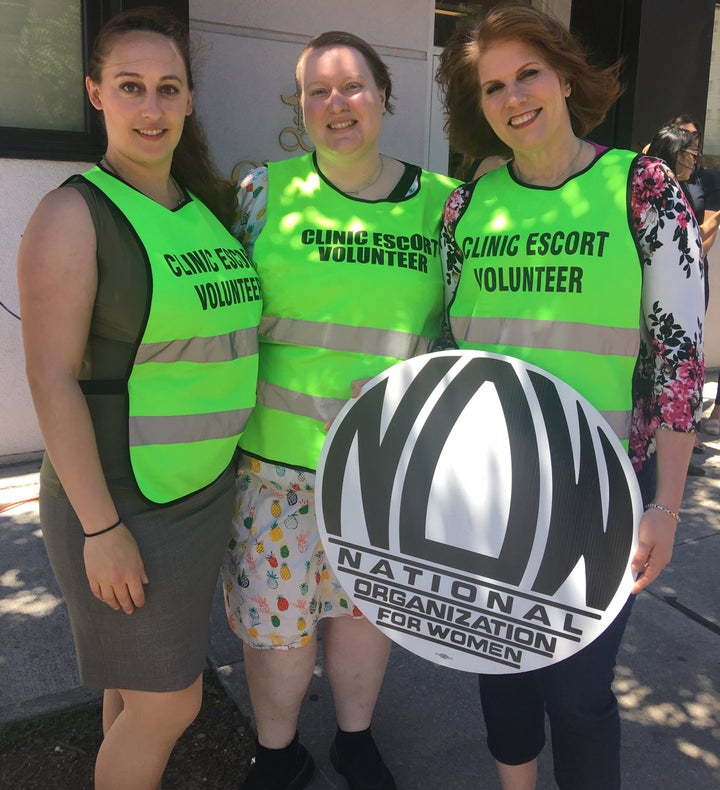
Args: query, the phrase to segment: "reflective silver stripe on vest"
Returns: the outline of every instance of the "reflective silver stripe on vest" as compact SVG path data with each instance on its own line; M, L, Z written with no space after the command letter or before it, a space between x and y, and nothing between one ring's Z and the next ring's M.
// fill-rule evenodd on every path
M631 429L631 411L601 411L600 413L608 423L620 440L625 441L629 440Z
M269 408L303 416L320 421L326 422L335 418L346 401L341 399L317 397L297 392L263 381L258 381L257 403ZM601 414L620 440L628 440L630 436L631 415L629 411L602 411Z
M346 401L342 399L313 396L288 389L260 380L258 382L257 403L270 408L326 422L335 418Z
M139 347L135 360L135 365L149 362L170 363L182 360L199 363L226 362L258 353L257 329L253 327L225 334L205 338L197 337L166 342L146 343Z
M260 324L260 335L275 342L321 348L330 350L360 353L377 356L388 356L400 359L407 359L428 352L434 339L399 331L353 326L323 322L303 321L264 315Z
M206 414L195 414L171 416L129 417L129 442L131 447L159 444L176 444L228 438L239 434L249 419L252 409L240 409L236 410Z
M638 328L627 329L574 322L547 321L512 318L451 317L451 327L456 340L463 339L471 343L551 349L609 355L635 357L639 350L640 336Z

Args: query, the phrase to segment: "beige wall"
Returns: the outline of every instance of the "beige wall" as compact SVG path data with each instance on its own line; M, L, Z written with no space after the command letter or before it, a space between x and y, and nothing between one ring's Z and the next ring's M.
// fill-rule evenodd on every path
M15 265L19 242L24 228L37 203L45 193L61 184L66 177L80 169L86 169L87 165L41 161L0 159L0 218L0 300L17 314L19 310ZM25 378L20 322L0 308L0 456L37 451L43 447Z
M392 70L397 112L387 119L382 135L382 151L405 160L427 165L432 154L432 168L439 169L443 159L442 123L436 105L431 116L433 0L364 0L362 4L340 0L265 0L261 3L244 0L190 0L191 27L196 50L197 109L204 122L211 149L221 170L228 176L239 161L284 158L299 151L285 151L280 142L293 142L294 109L282 102L281 96L293 93L293 66L303 45L312 35L330 29L345 29L362 36L375 45ZM86 164L0 159L0 300L18 313L15 261L20 237L31 212L44 193L60 184L70 174L86 168ZM25 381L19 322L0 308L0 456L32 452L43 448ZM719 284L712 295L706 332L706 357L709 366L720 367L720 243L711 252L711 281ZM569 18L569 0L538 0L535 4L556 14L560 19Z
M531 3L532 6L546 13L553 15L559 20L563 22L565 26L569 28L570 24L571 9L572 5L572 0L534 0Z
M706 317L704 337L706 368L720 368L720 247L717 243L712 248L708 257L709 265L710 300Z
M197 108L206 128L211 147L222 170L229 173L242 160L260 161L285 158L302 152L301 148L291 151L282 147L297 143L295 110L280 98L294 94L294 67L303 46L313 35L328 30L347 30L366 39L376 48L391 70L396 108L395 116L387 116L381 138L382 151L403 160L427 164L431 72L432 66L427 54L432 51L433 0L366 0L361 4L324 0L288 3L283 0L271 0L261 3L244 4L243 13L237 14L237 3L225 0L210 3L190 0L190 18L196 44ZM209 20L208 5L214 8L213 19Z
M294 123L294 109L282 102L281 95L294 93L293 66L305 42L314 34L331 29L344 29L362 36L375 45L392 70L397 109L396 115L389 117L382 134L382 150L388 154L420 164L427 164L430 99L433 0L363 0L362 4L340 0L268 0L190 0L190 22L195 51L194 59L198 112L203 120L212 152L220 169L229 176L238 161L284 158L300 151L284 151L279 140L292 142ZM40 198L69 175L87 168L85 163L0 159L0 300L19 313L15 267L18 245L23 229ZM0 457L42 450L42 443L26 383L19 321L0 309Z

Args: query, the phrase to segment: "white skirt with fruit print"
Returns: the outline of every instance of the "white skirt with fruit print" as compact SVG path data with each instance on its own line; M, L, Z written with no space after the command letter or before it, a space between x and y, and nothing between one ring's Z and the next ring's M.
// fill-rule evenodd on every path
M328 565L318 532L315 514L315 477L313 473L271 464L242 454L237 467L236 498L231 537L222 566L225 605L230 628L251 647L287 649L302 646L308 642L321 618L343 616L362 617Z

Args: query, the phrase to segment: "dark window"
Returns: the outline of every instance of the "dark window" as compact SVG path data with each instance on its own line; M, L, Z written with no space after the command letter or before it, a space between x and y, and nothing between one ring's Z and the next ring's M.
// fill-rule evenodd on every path
M479 16L487 12L494 6L499 4L503 0L436 0L435 5L434 36L434 46L439 47L444 46L450 36L454 31L459 21L466 15Z
M4 75L0 85L0 157L60 160L95 161L104 149L104 136L94 111L87 100L84 87L85 66L90 44L103 23L121 10L146 4L135 0L0 0L0 73ZM181 18L188 19L188 0L155 0L154 4L168 6Z

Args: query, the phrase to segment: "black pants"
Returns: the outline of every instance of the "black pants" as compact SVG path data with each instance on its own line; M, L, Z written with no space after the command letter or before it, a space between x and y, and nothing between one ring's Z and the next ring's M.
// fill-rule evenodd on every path
M488 748L497 761L510 765L520 765L536 758L545 745L545 714L550 721L555 779L560 790L617 790L620 786L620 721L617 703L612 687L616 657L635 597L631 596L611 625L589 645L571 657L548 667L523 673L503 675L479 675L480 694L487 731ZM656 486L656 464L654 456L637 475L644 505L652 500Z
M555 779L561 790L614 790L620 787L620 722L616 699L612 689L615 659L634 600L632 595L613 623L592 643L571 657L551 666L519 674L479 676L481 702L488 733L488 748L497 761L511 765L523 764L537 758L545 744L545 713L550 721Z

